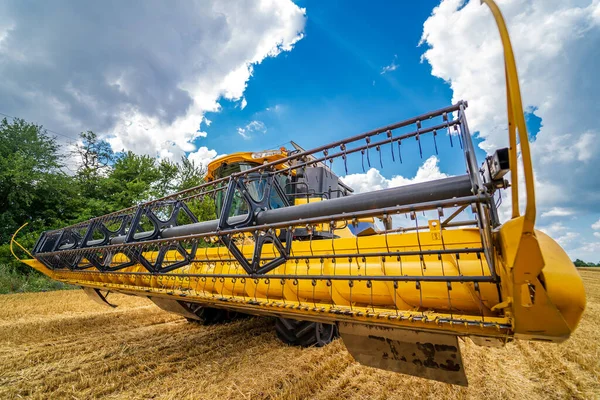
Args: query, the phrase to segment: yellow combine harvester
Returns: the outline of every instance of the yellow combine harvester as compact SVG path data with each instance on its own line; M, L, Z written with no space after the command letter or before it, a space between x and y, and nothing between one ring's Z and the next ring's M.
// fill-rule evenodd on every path
M568 256L554 240L535 229L534 179L513 53L501 15L493 1L487 1L498 23L505 50L510 147L487 157L481 166L477 163L465 112L465 102L306 151L300 149L234 154L214 161L208 166L207 184L68 227L42 233L25 263L54 279L81 286L92 298L107 305L106 292L116 292L146 297L164 309L207 324L226 320L236 312L276 317L276 332L284 342L306 346L327 344L339 334L351 354L363 364L460 385L467 385L457 337L468 337L479 345L499 346L514 338L558 342L566 340L576 327L586 304L582 281ZM355 195L337 176L332 165L347 172L348 163L383 165L383 159L402 163L402 152L437 148L442 135L465 160L467 174ZM512 219L501 225L495 201L501 191L511 187ZM200 207L214 207L217 219L200 222L197 217ZM517 170L517 131L525 192L519 193ZM519 213L519 197L526 196L525 214ZM511 186L503 177L510 172Z

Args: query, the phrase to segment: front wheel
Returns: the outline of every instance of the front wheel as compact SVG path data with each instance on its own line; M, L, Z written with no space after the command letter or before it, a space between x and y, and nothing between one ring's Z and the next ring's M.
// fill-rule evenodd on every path
M287 344L296 346L309 347L313 346L322 347L332 342L338 335L337 325L333 324L326 324L318 322L302 321L284 318L277 318L275 325L276 332L280 340Z

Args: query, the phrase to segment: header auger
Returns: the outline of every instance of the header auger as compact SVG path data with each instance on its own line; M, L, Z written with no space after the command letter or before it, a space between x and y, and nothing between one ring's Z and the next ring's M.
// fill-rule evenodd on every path
M301 149L232 154L209 164L206 184L58 230L43 232L25 263L57 280L83 286L90 296L108 305L104 292L118 292L147 297L164 309L204 323L217 323L237 312L277 317L276 332L285 343L324 346L339 334L352 355L363 364L460 385L467 385L457 337L468 337L479 345L499 346L514 338L559 342L567 339L578 323L586 303L581 279L566 253L552 239L535 229L535 204L532 169L514 60L503 19L493 1L487 1L499 24L505 50L510 148L501 149L478 165L465 113L464 102L306 151ZM459 151L464 157L466 174L376 191L355 194L333 171L348 173L348 165L383 168L385 163L401 164L408 151L421 154ZM497 210L498 193L510 186L503 176L510 171L513 218L502 225ZM519 134L525 182L526 210L523 216L519 214L516 130ZM214 210L214 218L201 218L207 209Z

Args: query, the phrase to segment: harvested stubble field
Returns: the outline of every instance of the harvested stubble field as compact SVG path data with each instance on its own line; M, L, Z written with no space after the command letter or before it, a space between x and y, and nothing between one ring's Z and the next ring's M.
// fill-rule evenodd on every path
M188 323L183 318L163 312L145 299L113 295L112 300L120 305L117 309L104 308L89 300L82 291L64 291L0 296L0 398L85 398L244 399L304 398L317 399L360 398L515 398L600 398L600 271L582 271L588 297L588 306L580 327L570 340L560 345L516 341L503 348L482 348L468 341L461 343L470 385L467 389L364 367L354 362L339 340L326 348L299 349L285 346L275 337L272 320L265 318L249 318L222 325L205 327Z

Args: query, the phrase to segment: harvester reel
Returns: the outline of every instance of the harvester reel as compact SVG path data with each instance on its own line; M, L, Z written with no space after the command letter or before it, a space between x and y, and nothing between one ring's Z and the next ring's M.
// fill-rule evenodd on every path
M278 317L276 321L275 326L278 338L288 345L307 347L322 347L330 343L339 336L336 324L326 324L318 322L303 321Z

